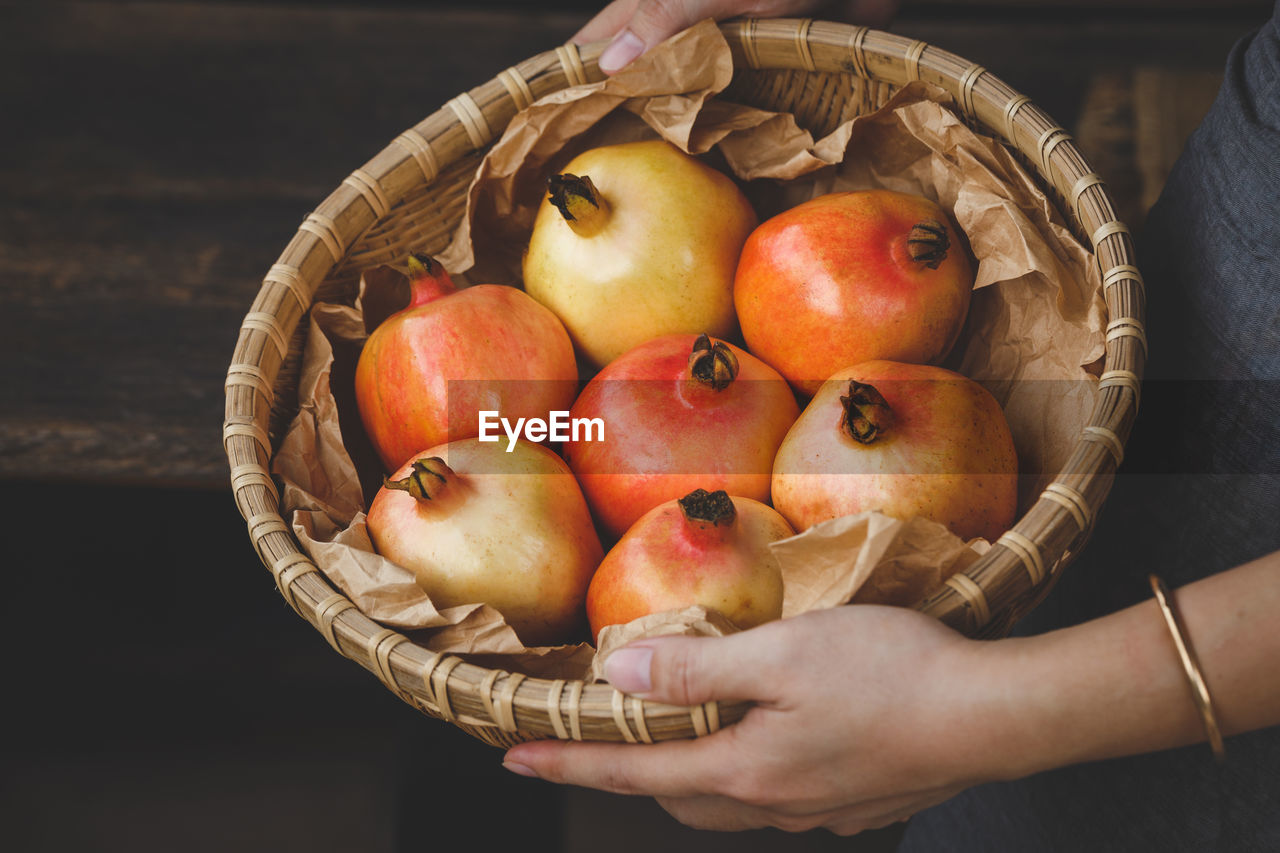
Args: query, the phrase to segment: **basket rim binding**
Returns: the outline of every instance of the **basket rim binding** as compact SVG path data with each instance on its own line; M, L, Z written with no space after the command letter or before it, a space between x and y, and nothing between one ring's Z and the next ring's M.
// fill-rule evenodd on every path
M604 79L596 64L604 44L567 45L539 53L450 100L349 175L305 220L268 273L242 325L227 376L223 438L233 493L256 551L288 604L319 631L336 651L367 668L403 700L498 747L534 738L647 742L708 734L744 715L744 703L715 703L685 708L636 699L605 684L535 678L465 662L456 656L432 652L361 614L302 551L279 510L279 494L270 473L269 419L277 380L292 339L320 284L343 260L348 249L412 190L434 181L449 166L488 147L516 113L547 93ZM739 69L842 72L895 85L922 79L950 91L964 120L1000 139L1020 157L1067 216L1073 231L1092 247L1100 271L1108 315L1105 358L1096 404L1065 466L1016 523L971 567L917 607L970 636L1000 636L1045 596L1061 572L1087 540L1120 463L1137 408L1146 355L1145 290L1128 227L1117 220L1104 183L1073 143L1072 137L1029 99L980 66L925 42L870 28L810 19L739 19L720 24Z

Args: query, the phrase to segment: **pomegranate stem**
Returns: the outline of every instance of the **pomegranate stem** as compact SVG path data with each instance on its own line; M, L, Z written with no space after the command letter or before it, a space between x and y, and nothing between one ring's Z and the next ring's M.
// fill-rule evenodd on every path
M407 307L413 308L427 303L456 291L456 286L442 264L426 253L414 252L407 259L410 282L410 299Z
M388 489L405 491L419 501L436 499L456 476L440 457L430 457L423 459L417 459L412 462L409 474L403 479L393 480L388 477L384 479L383 486Z
M907 241L908 250L912 260L922 263L930 269L936 269L946 257L950 244L946 226L936 220L930 219L919 223L911 229Z
M874 386L850 379L848 394L840 398L843 409L841 424L842 429L855 440L863 444L869 444L881 438L892 428L895 418L892 410L885 399Z
M693 346L688 364L691 375L700 382L718 392L728 387L736 377L739 371L739 362L729 345L721 341L712 342L708 335L704 333L698 337Z
M568 225L581 236L589 236L597 232L608 218L609 208L589 177L565 173L551 176L548 180L549 201L559 210Z
M677 500L682 512L687 521L715 527L730 526L736 518L736 509L730 497L724 489L711 492L701 489L697 489Z

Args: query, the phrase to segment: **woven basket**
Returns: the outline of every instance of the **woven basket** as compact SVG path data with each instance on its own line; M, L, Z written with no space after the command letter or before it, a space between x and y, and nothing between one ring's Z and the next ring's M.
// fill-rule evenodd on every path
M484 152L518 111L549 92L601 79L596 63L601 46L566 46L539 54L456 97L353 172L304 222L268 273L242 327L227 377L224 439L234 495L256 549L288 604L322 634L337 652L369 669L403 700L496 746L541 738L644 742L703 735L740 718L747 708L739 702L684 708L642 701L602 684L532 678L437 654L366 618L304 555L279 509L279 493L268 472L274 436L296 397L296 366L305 325L299 323L314 300L350 295L363 268L400 259L410 250L439 251L464 215L466 189ZM1033 174L1098 261L1108 312L1105 361L1095 407L1064 468L1011 530L971 567L918 607L969 636L999 637L1038 602L1087 539L1120 462L1137 406L1145 359L1144 292L1128 229L1116 219L1105 187L1062 128L1028 99L979 66L926 43L879 31L816 20L733 21L720 26L733 51L737 100L746 92L755 106L789 112L816 136L877 105L910 80L925 80L951 91L966 121L1004 143Z

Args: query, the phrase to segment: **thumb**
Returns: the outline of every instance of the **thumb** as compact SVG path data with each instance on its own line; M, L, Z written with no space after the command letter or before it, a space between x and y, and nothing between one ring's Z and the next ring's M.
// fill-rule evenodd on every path
M667 0L639 0L630 18L600 55L597 65L603 73L612 74L627 65L642 54L665 40L705 18L724 16L719 2L671 2Z
M714 700L768 701L774 699L771 688L778 680L767 675L768 649L762 648L764 631L755 629L722 637L663 637L638 641L613 651L604 662L604 676L613 687L641 698L681 706L699 704Z

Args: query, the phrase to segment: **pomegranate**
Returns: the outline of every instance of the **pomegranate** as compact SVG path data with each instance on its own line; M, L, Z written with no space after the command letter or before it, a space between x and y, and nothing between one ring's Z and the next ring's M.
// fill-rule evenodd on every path
M1012 436L1000 406L985 388L964 376L936 366L874 361L837 371L815 395L783 441L774 464L772 495L774 505L799 531L832 518L874 510L896 518L924 517L944 525L961 538L997 539L1014 521L1017 495L1017 458Z
M611 624L622 624L645 615L699 605L718 611L742 630L781 617L784 587L779 566L767 545L795 534L791 527L774 509L749 498L731 497L723 490L709 493L699 488L679 499L666 502L646 513L607 554L589 585L586 607L593 637L598 641L601 628Z
M616 538L653 506L678 498L700 485L767 502L774 454L800 410L792 391L778 372L740 348L705 335L669 335L642 344L610 363L586 385L570 412L572 419L597 420L604 426L604 439L584 433L564 445L564 456L577 476L600 525Z
M665 141L653 140L592 148L567 163L566 173L553 176L537 215L522 267L526 291L558 314L584 359L598 367L651 338L679 332L732 336L738 331L733 302L733 274L744 240L758 222L752 207L730 178Z
M388 477L370 505L366 525L376 552L415 574L418 584L438 609L485 602L498 610L526 646L568 642L581 627L586 589L604 554L587 507L572 474L557 455L545 447L520 440L510 454L497 445L466 439L425 450Z
M551 312L517 288L484 283L459 290L443 267L428 255L411 255L410 303L377 326L365 342L355 372L356 401L366 430L387 471L395 469L424 448L479 434L479 411L490 410L512 417L545 417L552 411L569 409L577 389L578 375L572 345L562 325Z
M801 391L810 395L837 369L868 360L882 359L931 364L944 358L957 339L967 314L974 278L967 250L944 210L924 197L882 190L829 193L796 206L762 223L747 240L735 276L735 304L747 348L775 367Z

